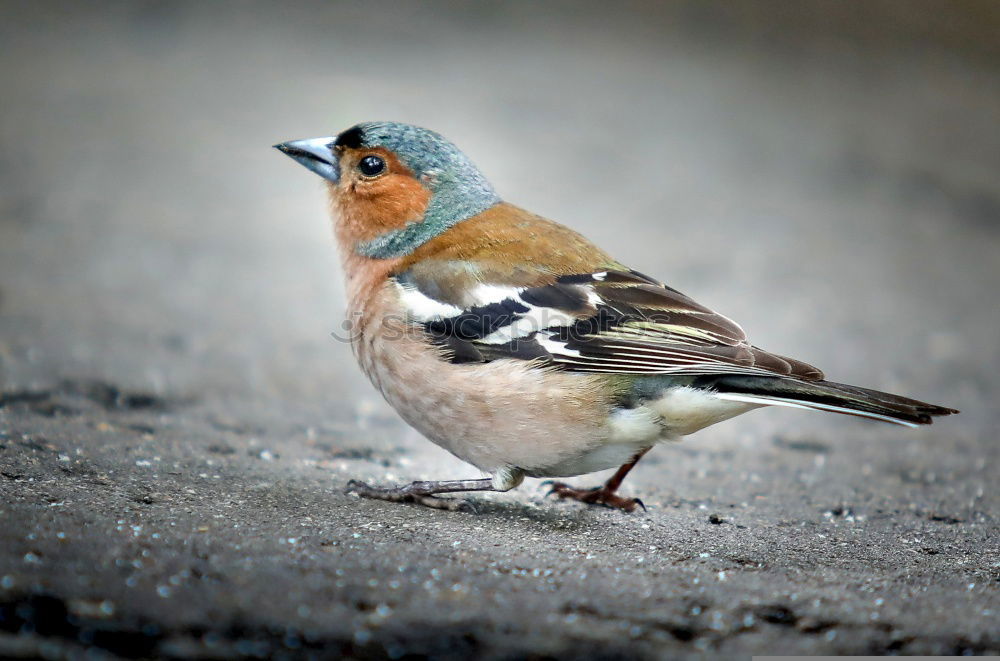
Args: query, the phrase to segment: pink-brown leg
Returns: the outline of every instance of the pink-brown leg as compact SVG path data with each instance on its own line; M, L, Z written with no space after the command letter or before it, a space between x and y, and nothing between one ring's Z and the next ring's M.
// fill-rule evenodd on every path
M469 491L495 491L491 478L482 479L437 481L417 481L401 487L390 488L374 487L356 480L349 480L345 492L365 498L395 502L414 503L437 509L453 511L475 512L474 506L466 500L441 498L435 494Z
M612 477L602 486L589 489L578 489L562 482L548 481L544 483L551 486L549 494L554 494L561 499L570 499L589 504L593 504L622 510L629 513L640 507L645 510L644 504L638 498L625 498L615 494L626 476L650 448L647 448L638 453L627 463L620 467Z

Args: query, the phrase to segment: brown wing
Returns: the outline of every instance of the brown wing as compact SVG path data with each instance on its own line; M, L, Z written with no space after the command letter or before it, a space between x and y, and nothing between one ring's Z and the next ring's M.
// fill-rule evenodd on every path
M423 325L434 341L444 347L453 362L479 362L507 358L525 359L571 371L603 373L703 375L712 374L784 375L806 380L821 380L823 372L802 362L769 353L750 345L741 326L677 291L639 273L622 268L558 276L538 274L547 284L525 286L525 273L519 272L516 278L495 272L487 265L465 261L422 265L394 277L414 322Z

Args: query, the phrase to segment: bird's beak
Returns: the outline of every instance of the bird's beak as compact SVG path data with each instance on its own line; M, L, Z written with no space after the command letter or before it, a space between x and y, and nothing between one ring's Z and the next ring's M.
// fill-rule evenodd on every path
M305 167L333 183L338 183L340 176L339 160L337 154L332 150L336 137L319 137L321 138L306 139L290 141L273 146Z

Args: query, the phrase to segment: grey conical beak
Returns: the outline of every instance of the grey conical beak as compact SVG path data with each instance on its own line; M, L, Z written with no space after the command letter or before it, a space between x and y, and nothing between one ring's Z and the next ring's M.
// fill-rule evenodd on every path
M287 155L305 167L331 182L338 183L340 175L338 156L332 149L337 137L319 137L321 138L306 139L290 141L274 145L274 147Z

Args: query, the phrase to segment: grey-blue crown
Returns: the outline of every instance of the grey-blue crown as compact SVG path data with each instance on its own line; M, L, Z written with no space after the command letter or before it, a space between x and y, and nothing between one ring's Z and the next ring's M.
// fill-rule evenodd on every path
M365 122L346 130L337 137L336 144L351 148L368 147L383 147L393 152L432 191L432 197L423 219L416 219L405 228L388 232L355 247L358 253L373 258L389 258L407 255L421 245L461 221L477 215L501 201L492 186L463 152L436 132L411 125L393 122Z

